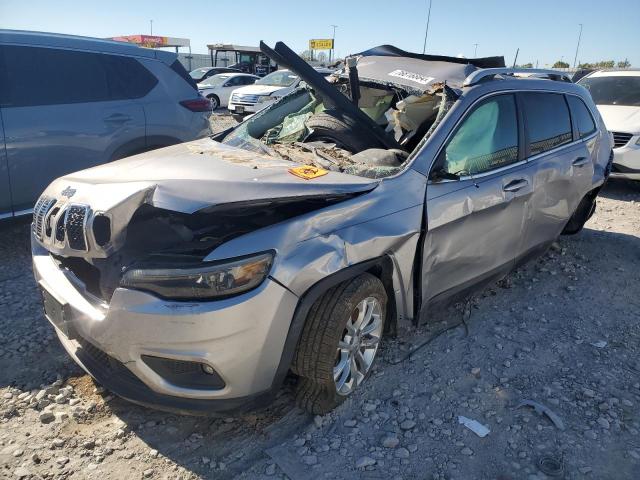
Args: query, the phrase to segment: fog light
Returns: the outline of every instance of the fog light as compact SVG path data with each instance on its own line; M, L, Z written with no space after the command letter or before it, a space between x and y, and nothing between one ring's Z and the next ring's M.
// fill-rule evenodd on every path
M207 374L212 375L216 372L214 370L210 365L204 364L202 364L202 368L203 372Z

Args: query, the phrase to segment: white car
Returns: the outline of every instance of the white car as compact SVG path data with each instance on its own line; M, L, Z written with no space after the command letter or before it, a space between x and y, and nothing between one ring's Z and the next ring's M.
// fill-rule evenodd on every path
M614 156L611 176L625 178L640 181L640 69L627 69L623 70L605 70L594 72L582 78L578 83L588 89L609 131L613 134L614 144Z
M198 84L198 89L200 93L211 101L212 107L214 109L227 106L231 94L236 88L254 84L260 77L244 73L221 73L210 77Z
M300 78L294 73L286 69L282 69L271 73L255 82L255 84L234 90L228 105L229 110L240 122L245 115L250 115L264 108L278 99L294 90L300 84ZM315 70L324 75L328 75L334 72L332 70L320 67L314 67Z

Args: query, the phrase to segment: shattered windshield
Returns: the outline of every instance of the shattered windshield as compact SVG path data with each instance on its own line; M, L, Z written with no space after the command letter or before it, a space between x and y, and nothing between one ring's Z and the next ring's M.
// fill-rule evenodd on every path
M270 74L255 82L256 84L263 85L284 87L288 87L292 85L298 80L298 76L291 72L283 70L279 70Z

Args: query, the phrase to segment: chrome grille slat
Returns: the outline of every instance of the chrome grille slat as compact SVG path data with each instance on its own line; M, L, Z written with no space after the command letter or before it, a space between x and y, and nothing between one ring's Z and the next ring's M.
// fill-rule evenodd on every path
M259 96L255 94L238 94L234 93L233 95L232 93L232 102L237 103L252 104L256 104Z
M47 214L56 202L56 199L43 196L38 200L34 208L33 217L33 231L36 236L39 240L43 240L44 219Z
M625 146L631 139L633 135L631 133L621 132L610 132L613 134L614 140L614 148L619 148Z

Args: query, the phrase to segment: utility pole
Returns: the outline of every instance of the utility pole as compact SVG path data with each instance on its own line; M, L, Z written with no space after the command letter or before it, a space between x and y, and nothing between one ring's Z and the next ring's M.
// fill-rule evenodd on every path
M576 67L577 57L580 44L582 31L583 27L583 24L579 24L580 27L578 41L577 43L575 55L573 65L574 69Z
M517 59L519 52L519 47L518 47L516 52L513 64L513 68L517 67L516 66Z
M330 25L333 29L332 40L332 48L329 53L329 63L330 65L333 59L334 59L335 39L335 32L338 25L332 25L334 24Z
M150 35L153 36L153 20L150 20Z
M429 0L428 14L424 40L423 49L423 54L425 54L426 50L426 46L428 34L430 18L430 14L431 10L432 0Z
M477 51L478 43L475 43L474 46L475 46L474 53L474 58L478 57L477 56Z

